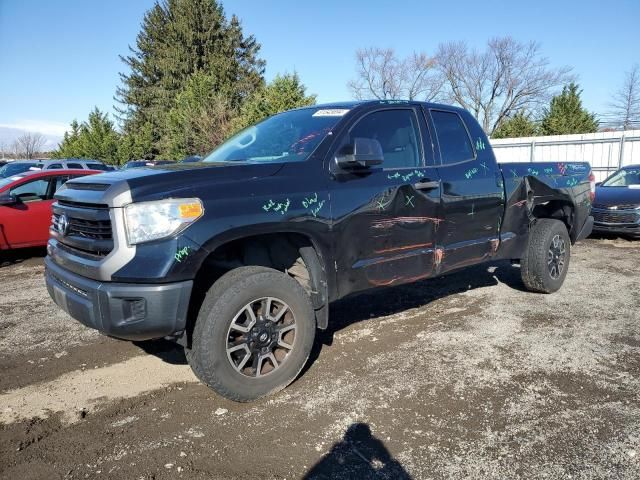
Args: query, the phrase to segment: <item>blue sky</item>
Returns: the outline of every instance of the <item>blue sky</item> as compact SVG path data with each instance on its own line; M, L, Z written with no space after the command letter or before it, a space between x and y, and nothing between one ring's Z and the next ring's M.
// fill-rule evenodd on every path
M521 41L535 40L541 43L543 53L555 65L572 65L584 92L583 97L587 108L604 114L611 94L623 81L624 72L640 60L639 36L640 2L636 0L608 1L539 0L535 2L477 1L438 2L424 1L323 0L312 2L293 0L270 1L228 0L223 2L227 14L236 13L242 21L245 32L254 34L262 45L262 56L267 62L267 80L280 72L297 71L308 88L322 102L350 98L345 84L354 74L354 50L368 46L393 47L401 54L408 54L415 50L433 53L440 41L465 40L472 46L482 47L489 37L510 35ZM128 45L133 45L144 12L154 4L153 0L0 0L0 127L15 127L59 135L72 119L84 120L93 105L112 113L114 91L119 83L118 73L125 68L117 56L128 52Z

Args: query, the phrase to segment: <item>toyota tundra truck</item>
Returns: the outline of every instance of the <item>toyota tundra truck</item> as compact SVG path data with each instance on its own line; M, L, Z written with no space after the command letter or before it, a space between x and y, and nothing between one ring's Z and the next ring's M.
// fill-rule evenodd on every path
M589 213L596 183L587 162L497 163L488 138L470 112L450 106L408 101L366 101L306 107L274 115L232 136L199 162L166 165L100 174L71 180L56 194L46 260L46 281L50 297L73 318L110 336L131 340L172 339L182 345L195 375L219 394L236 401L250 401L285 388L300 373L312 349L316 329L326 329L331 321L328 305L335 300L373 288L389 287L439 276L469 266L506 259L520 265L524 286L532 292L549 293L559 290L568 272L572 244L590 234L594 222ZM382 290L379 295L395 295L398 290Z

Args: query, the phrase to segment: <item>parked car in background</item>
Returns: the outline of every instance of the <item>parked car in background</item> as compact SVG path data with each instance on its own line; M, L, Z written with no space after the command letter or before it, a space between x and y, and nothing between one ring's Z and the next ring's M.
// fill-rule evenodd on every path
M154 166L163 165L175 164L176 162L169 160L134 160L126 163L122 168L124 170L133 168L150 167Z
M592 214L594 218L594 231L600 232L621 234L640 238L640 164L626 166L617 171L601 183L596 186L596 194L592 209Z
M73 170L43 170L22 172L0 180L0 250L26 247L43 246L47 243L52 214L51 208L54 194L67 180L83 176L102 173L98 170L77 169Z
M40 170L37 166L38 161L26 160L15 160L17 161L10 162L0 168L0 178L5 178L25 172L32 170Z
M82 159L72 158L74 159L66 159L44 160L37 162L36 167L43 170L56 169L85 169L107 171L115 170L115 168L98 160Z
M0 178L5 178L25 172L29 171L44 170L57 170L64 169L89 170L112 171L116 169L113 166L107 165L98 160L80 159L60 159L58 160L17 160L0 167Z

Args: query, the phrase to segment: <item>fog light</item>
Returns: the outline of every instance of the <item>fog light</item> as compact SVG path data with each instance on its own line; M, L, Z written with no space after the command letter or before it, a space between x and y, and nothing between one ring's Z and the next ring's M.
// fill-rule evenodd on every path
M124 322L134 322L142 320L146 318L146 300L142 298L136 298L134 299L123 299L123 316Z

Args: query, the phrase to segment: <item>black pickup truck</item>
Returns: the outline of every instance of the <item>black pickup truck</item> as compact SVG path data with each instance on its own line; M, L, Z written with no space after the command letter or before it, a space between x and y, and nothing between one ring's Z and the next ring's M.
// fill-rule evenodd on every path
M316 106L281 113L248 128L226 141L201 161L101 174L71 181L57 193L46 262L46 282L53 301L82 323L114 337L133 340L171 338L183 345L195 374L215 391L235 401L249 401L282 389L298 375L310 354L316 329L328 328L330 302L355 292L425 279L483 262L507 259L520 263L524 285L532 291L550 293L560 289L568 270L571 245L591 232L593 221L590 211L595 185L588 163L518 163L498 165L485 133L468 112L451 106L403 101L374 101Z

